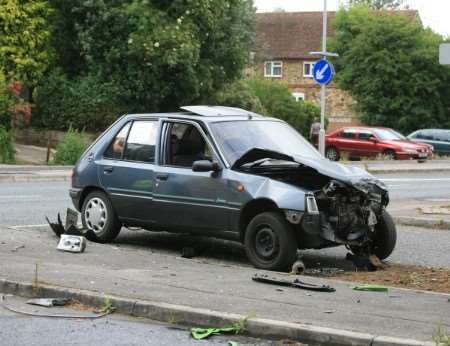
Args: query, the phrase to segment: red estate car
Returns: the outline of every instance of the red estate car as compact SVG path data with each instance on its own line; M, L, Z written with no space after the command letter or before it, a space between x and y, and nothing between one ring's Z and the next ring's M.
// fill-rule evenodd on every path
M427 144L415 142L408 139L394 130L388 128L368 127L346 127L335 131L326 136L326 149L325 156L332 161L338 161L343 153L350 158L364 158L362 157L372 158L378 155L384 155L394 159L402 160L415 159L423 161L430 157L433 152L433 147Z

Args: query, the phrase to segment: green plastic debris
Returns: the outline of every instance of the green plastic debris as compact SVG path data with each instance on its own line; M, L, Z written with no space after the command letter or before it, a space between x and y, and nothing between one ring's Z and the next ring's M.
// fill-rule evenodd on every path
M227 327L223 328L192 328L191 330L191 334L194 339L199 340L205 339L211 336L212 335L216 335L224 333L236 332L236 328L234 327Z
M241 345L237 342L233 341L228 341L228 346L239 346Z
M363 285L358 285L353 287L354 290L363 291L382 292L388 292L388 288L384 286L379 285L367 284L361 284Z

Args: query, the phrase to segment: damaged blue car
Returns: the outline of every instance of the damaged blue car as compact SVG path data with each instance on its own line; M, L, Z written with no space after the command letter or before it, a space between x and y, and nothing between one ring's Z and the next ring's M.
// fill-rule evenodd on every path
M396 229L392 219L386 210L389 198L386 186L366 171L327 160L297 132L285 122L236 108L213 106L186 106L179 113L133 114L122 116L87 149L74 168L70 195L91 240L102 242L112 241L119 233L122 227L138 227L152 231L182 232L240 241L244 245L248 258L255 267L271 270L285 270L297 260L297 249L316 249L343 245L356 254L375 255L384 260L394 251L396 240Z

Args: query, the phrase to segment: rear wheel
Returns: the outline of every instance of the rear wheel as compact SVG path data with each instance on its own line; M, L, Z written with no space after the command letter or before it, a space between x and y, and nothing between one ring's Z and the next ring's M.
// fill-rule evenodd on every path
M116 238L119 233L122 226L115 212L109 199L106 194L100 191L90 192L84 201L81 212L83 227L88 230L86 233L86 237L90 240L103 243L111 241Z
M396 159L396 155L394 151L392 150L385 150L383 153L383 154L386 158L390 160L394 160Z
M339 161L340 157L338 150L334 147L327 147L325 153L326 158L327 158L331 161Z
M258 215L253 218L247 227L245 235L245 248L248 258L255 267L267 270L284 270L290 267L296 261L297 246L297 242L292 228L285 218L278 213L274 212L266 212Z

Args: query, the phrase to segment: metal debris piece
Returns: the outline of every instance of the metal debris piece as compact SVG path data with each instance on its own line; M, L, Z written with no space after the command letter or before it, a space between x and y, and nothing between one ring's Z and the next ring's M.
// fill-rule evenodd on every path
M262 275L255 274L252 278L253 281L271 284L283 286L295 287L296 288L314 291L325 292L335 292L334 288L328 285L318 285L309 283L296 279L292 281L273 277L269 277L269 276L264 274Z
M31 299L25 302L28 304L32 305L36 305L46 307L59 306L63 306L67 304L70 300L71 299L65 298L39 298L35 299Z
M51 223L47 216L46 219L56 236L59 237L64 234L69 235L80 236L84 236L88 230L79 229L77 228L78 218L78 213L71 208L67 208L66 223L65 221L66 226L64 228L59 212L57 218L57 223Z
M58 250L76 253L83 253L86 247L86 240L87 239L82 236L78 236L72 235L62 234L59 242L57 248Z

